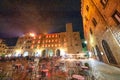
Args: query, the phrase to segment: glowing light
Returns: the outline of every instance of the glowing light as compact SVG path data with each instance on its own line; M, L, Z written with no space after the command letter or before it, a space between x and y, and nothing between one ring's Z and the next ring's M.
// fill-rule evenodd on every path
M52 46L53 48L53 43Z
M49 35L49 38L51 38L51 35Z
M21 53L21 50L16 50L16 53Z
M42 36L39 36L39 40L41 37Z
M85 44L87 44L87 41L84 41Z
M54 40L51 41L54 42Z
M48 35L46 35L46 38L48 38Z
M92 52L89 51L89 57L92 57Z
M28 52L24 52L23 56L25 57L28 56Z
M65 57L66 54L64 49L60 49L60 56Z
M34 37L36 35L33 33L28 34L32 37Z
M93 47L95 41L94 40L93 36L91 34L90 37L90 43Z
M42 50L40 49L36 49L36 53L35 56L37 57L41 56L41 54Z
M51 36L54 37L54 35Z
M34 43L35 43L35 41L31 42Z
M37 42L40 43L40 40Z
M103 52L101 52L101 55L103 55Z

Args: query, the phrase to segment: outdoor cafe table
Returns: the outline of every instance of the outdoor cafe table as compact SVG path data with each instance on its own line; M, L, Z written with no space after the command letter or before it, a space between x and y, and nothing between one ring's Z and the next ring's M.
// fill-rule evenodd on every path
M79 80L85 80L85 78L83 76L79 75L73 75L72 77Z
M84 70L88 70L88 67L84 66L82 66L80 67Z
M21 64L15 64L19 69L21 66Z

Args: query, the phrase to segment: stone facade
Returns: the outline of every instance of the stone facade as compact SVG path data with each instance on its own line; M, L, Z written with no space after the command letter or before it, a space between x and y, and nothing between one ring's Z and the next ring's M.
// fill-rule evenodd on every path
M84 34L85 38L87 41L87 47L89 51L93 52L92 57L97 59L106 63L113 64L115 64L120 65L120 59L119 61L120 55L120 23L120 4L119 6L120 0L80 0L82 1L81 8L81 12L83 20Z
M0 56L5 55L7 51L7 47L8 48L4 42L3 39L0 39Z
M30 33L25 34L24 36L20 37L19 38L16 45L16 49L14 53L18 53L18 54L20 53L24 55L24 53L31 55L47 56L64 56L66 54L77 54L81 52L82 52L82 46L79 32L73 32L72 28L72 24L71 23L67 23L69 24L66 24L66 32L55 33L49 34L40 34L34 35Z

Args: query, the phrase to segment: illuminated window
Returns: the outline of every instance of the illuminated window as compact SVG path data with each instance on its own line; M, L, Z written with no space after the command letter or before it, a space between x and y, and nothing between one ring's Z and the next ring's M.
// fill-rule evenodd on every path
M107 4L108 0L100 0L100 1L104 8L105 8L106 4Z
M64 43L65 48L67 45L67 43Z
M50 47L50 45L47 46Z
M55 42L59 41L57 40L56 38Z
M57 38L57 33L56 36Z
M51 35L49 35L49 38L51 38Z
M48 35L46 35L46 38L48 38Z
M60 48L60 43L59 46Z
M34 46L32 44L31 48L32 50Z
M44 47L44 45L41 46Z
M45 44L45 48L46 47L49 45Z
M54 42L54 40L51 41Z
M38 43L40 43L40 40L38 40Z
M39 48L39 45L36 47Z
M36 37L33 38L36 39Z
M114 13L112 16L114 21L118 24L120 24L120 14L116 9Z
M51 36L54 38L54 35Z
M34 44L35 42L36 41L31 42Z
M66 42L66 39L64 37L64 42Z
M53 47L55 45L52 44L51 46Z
M51 42L51 40L48 41Z
M55 44L55 47L57 47L57 44Z
M39 39L41 39L41 36L39 36Z

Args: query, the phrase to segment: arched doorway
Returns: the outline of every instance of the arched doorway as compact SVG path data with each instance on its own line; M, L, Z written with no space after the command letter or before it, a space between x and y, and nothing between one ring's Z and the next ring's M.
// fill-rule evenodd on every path
M106 55L108 59L109 63L116 64L117 64L117 63L114 57L110 48L108 44L105 40L102 40L102 45L104 49Z
M56 51L56 55L57 57L60 56L60 50L58 48Z
M24 57L28 56L28 52L26 52L28 51L24 52L23 57Z
M46 57L46 50L43 50L42 53L41 57Z
M53 56L53 51L54 50L50 49L48 51L48 56L51 57Z
M100 51L97 45L95 46L97 54L97 55L100 61L103 61L103 59Z

